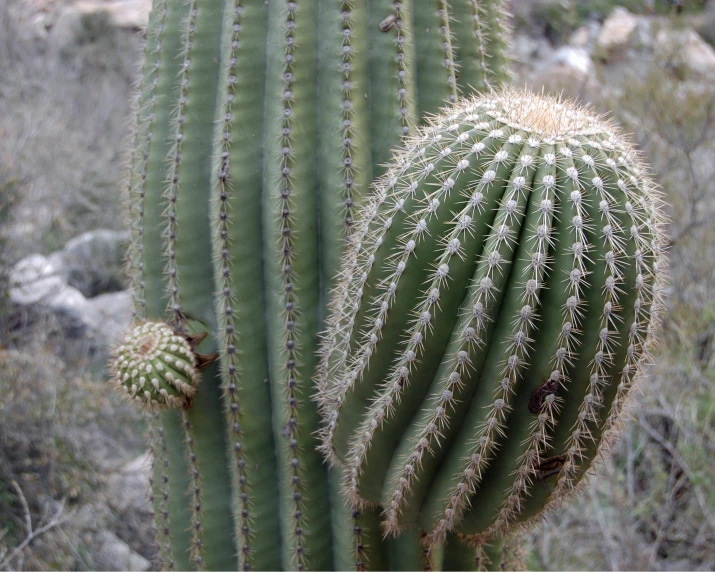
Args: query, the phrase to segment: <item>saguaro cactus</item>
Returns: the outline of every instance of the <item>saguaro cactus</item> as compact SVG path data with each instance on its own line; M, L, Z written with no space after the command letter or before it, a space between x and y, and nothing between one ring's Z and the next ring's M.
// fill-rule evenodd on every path
M365 206L345 257L325 343L321 373L321 406L326 419L322 448L345 469L346 489L355 506L382 506L385 532L393 535L417 526L426 531L426 546L437 545L454 533L481 545L540 514L578 486L612 428L646 357L657 314L661 232L660 198L634 151L612 125L571 104L526 93L508 92L471 99L451 108L407 142Z
M162 409L152 435L154 453L153 488L161 553L165 567L226 569L335 568L365 567L368 555L374 568L392 566L377 527L377 511L347 511L317 447L320 422L312 384L326 297L338 268L345 236L352 232L354 213L393 147L426 115L462 93L498 84L504 75L505 44L502 7L500 0L189 0L153 0L127 185L132 228L129 262L138 323L162 321L190 342L197 371L184 371L181 392L169 377L144 379L152 387L140 392L143 353L136 347L116 365L125 391ZM390 549L417 554L419 537L406 535ZM175 358L151 354L155 363Z

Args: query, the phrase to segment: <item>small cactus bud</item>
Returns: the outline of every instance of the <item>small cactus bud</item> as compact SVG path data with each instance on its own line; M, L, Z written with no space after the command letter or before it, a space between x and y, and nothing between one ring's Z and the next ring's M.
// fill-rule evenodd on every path
M197 376L196 359L187 340L173 331L170 326L159 322L148 322L134 327L114 350L112 366L113 381L118 391L131 400L149 409L162 409L172 407L188 408L196 390Z

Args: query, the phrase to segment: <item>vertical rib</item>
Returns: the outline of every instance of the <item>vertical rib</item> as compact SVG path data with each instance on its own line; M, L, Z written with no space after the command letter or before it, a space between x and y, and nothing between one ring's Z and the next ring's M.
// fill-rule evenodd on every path
M319 199L316 189L318 147L317 109L318 85L318 40L314 28L318 15L318 0L300 0L271 3L268 48L268 84L266 96L266 117L278 119L266 125L264 144L266 156L264 187L264 247L266 286L268 293L268 334L275 431L278 436L278 455L283 537L284 566L299 569L310 567L324 569L332 566L330 517L327 470L316 448L315 430L319 424L317 408L312 399L312 376L316 363L320 285L319 258Z
M434 114L448 103L456 101L457 89L455 77L455 58L452 48L450 28L450 13L446 0L429 0L421 5L419 10L414 11L415 44L417 75L418 117L423 118L427 114Z
M212 141L217 100L221 35L216 33L216 22L220 22L224 12L224 0L192 0L185 24L178 101L175 112L166 189L164 193L167 247L166 258L166 273L168 277L169 312L175 328L187 334L215 333L214 292L210 224L211 155L207 150L206 141ZM224 420L218 366L214 363L202 371L201 388L194 399L193 406L184 413L189 457L189 468L192 480L192 510L193 556L197 566L212 569L236 568L233 538L234 523L230 503L225 502L231 495L229 470L227 464ZM213 354L217 348L211 335L202 344L199 353Z
M240 569L278 569L282 566L280 549L280 503L275 493L278 485L271 407L265 322L265 300L262 253L263 243L261 219L262 199L260 191L262 183L265 76L266 55L265 46L268 24L268 10L265 4L236 0L226 5L219 93L220 103L217 113L214 153L214 178L212 224L215 244L214 271L224 398L227 420L227 436L232 480L236 543Z
M372 177L376 178L384 173L385 165L390 158L391 150L398 146L402 137L408 134L416 123L417 113L414 94L415 62L412 25L412 0L368 0L369 69L370 85L367 95L370 108L370 147L372 151Z

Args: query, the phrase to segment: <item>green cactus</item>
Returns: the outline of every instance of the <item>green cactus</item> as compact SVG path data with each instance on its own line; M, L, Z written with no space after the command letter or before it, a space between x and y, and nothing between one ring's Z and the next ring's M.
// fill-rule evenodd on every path
M150 18L127 184L132 236L129 261L138 323L163 321L193 349L196 371L195 395L180 398L184 407L169 407L161 391L180 399L169 379L158 380L158 395L147 389L157 420L152 429L154 502L161 557L165 568L252 569L396 568L408 554L421 567L423 557L420 534L405 534L396 542L382 541L377 509L346 509L340 495L341 475L330 471L317 449L320 419L312 382L327 299L356 210L402 137L413 132L420 118L470 90L496 87L505 77L506 30L501 0L275 0L154 0ZM140 352L135 346L133 355L114 364L126 388L142 383L126 370Z
M426 532L426 546L437 546L453 533L480 546L535 519L576 488L614 427L627 395L648 354L651 332L657 325L662 233L659 195L636 154L613 125L572 104L523 92L509 91L468 100L450 108L409 141L393 158L393 167L375 184L375 194L363 209L344 260L323 351L320 402L326 420L322 448L344 469L348 496L354 506L383 508L383 531L391 536L418 527Z

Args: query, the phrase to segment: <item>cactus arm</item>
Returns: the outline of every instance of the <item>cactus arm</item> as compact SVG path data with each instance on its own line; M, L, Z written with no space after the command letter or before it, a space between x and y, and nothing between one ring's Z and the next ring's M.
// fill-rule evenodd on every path
M236 521L236 538L240 569L280 569L281 565L278 483L272 418L267 413L271 408L265 325L265 299L262 256L263 240L261 231L262 197L256 190L262 187L265 69L268 10L264 4L237 1L226 6L223 46L228 54L221 74L213 174L215 182L212 218L215 238L219 246L215 260L216 304L219 321L224 397L234 493L233 502ZM250 83L240 78L252 78Z
M131 281L133 313L139 320L146 317L142 253L143 249L143 236L146 165L149 155L156 100L156 87L159 80L161 45L167 13L166 1L156 2L150 14L144 49L143 80L137 87L132 106L136 115L132 148L127 176L127 193L129 220L131 236L126 269ZM174 570L174 559L172 555L168 500L169 462L163 428L153 415L147 415L150 435L150 448L152 456L151 475L151 493L154 506L154 521L157 534L158 558L160 566Z
M433 114L448 102L455 103L457 95L457 86L455 76L455 62L450 31L450 10L445 0L429 0L420 5L420 9L414 10L414 31L417 74L418 116L423 117L427 114Z
M414 519L433 476L441 463L443 454L436 450L437 436L440 442L449 443L469 402L469 391L476 383L470 381L470 364L477 379L482 366L485 349L478 341L489 337L493 328L493 317L498 311L507 274L504 270L510 263L513 256L511 243L492 234L479 258L479 262L460 315L460 321L454 332L446 354L449 358L442 363L426 401L432 405L411 429L413 438L422 437L425 428L432 422L438 425L439 434L427 438L427 447L417 447L406 434L390 481L396 491L399 477L407 479L401 491L407 501L398 506L398 515L388 515L389 520L402 518L406 522ZM522 149L521 145L500 141L504 145L489 152L490 163L482 176L484 182L474 190L483 197L482 212L491 216L498 205L499 210L494 221L480 219L475 212L469 231L476 243L481 243L478 237L490 235L490 228L497 229L506 221L505 203L515 192L514 180L516 176L510 174L517 157L529 155L529 148ZM524 185L530 184L534 169L526 169L519 175L525 177ZM445 417L437 422L429 418L435 416L438 407L443 408ZM417 468L415 476L407 476L413 472L407 465ZM496 161L497 152L506 160ZM439 502L442 497L435 495L435 500ZM490 171L495 174L484 177Z
M461 300L451 292L462 292L472 270L472 258L462 253L458 237L449 235L451 230L456 236L455 222L446 214L459 209L466 192L471 144L468 134L455 131L441 142L441 149L425 159L435 164L436 180L417 186L414 210L409 210L407 231L393 243L387 240L381 248L401 254L394 264L404 264L404 268L394 280L397 285L392 307L384 316L385 325L380 331L382 343L371 357L369 367L362 371L363 382L376 387L377 393L357 432L362 438L351 443L348 466L360 474L359 485L353 492L373 502L379 502L383 481L389 462L402 434L402 429L418 410L449 337ZM406 319L411 324L407 331L392 327L392 324L402 324ZM414 360L419 360L425 365L414 373L410 373ZM408 392L402 393L403 385L410 388ZM361 457L360 463L353 462L357 457Z
M372 307L379 308L384 302L389 304L388 300L391 296L378 288L378 284L389 278L397 263L391 263L392 251L385 246L380 248L375 242L374 233L366 234L367 240L355 239L353 244L355 248L359 243L365 254L361 256L355 269L350 271L350 284L346 287L347 309L341 324L345 336L349 337L352 332L363 332L368 330ZM349 446L349 439L353 428L359 424L373 394L374 387L353 374L349 376L341 371L332 391L335 399L329 425L330 429L326 434L326 441L332 440L332 445L338 457L345 459ZM406 210L397 206L413 202L414 198L407 192L402 192L400 196L389 199L394 206L390 215L375 220L373 227L388 226L385 242L390 238L394 239L406 231L407 219ZM368 348L373 331L368 331L364 336L353 336L349 346L338 346L334 353L339 354L340 350L359 358ZM337 354L337 361L341 364L349 358L347 353L343 357ZM362 278L367 272L368 280L364 285ZM365 300L371 301L373 307L368 306ZM379 191L378 197L385 195Z
M476 551L474 547L459 541L455 534L448 534L442 560L442 570L445 572L451 572L473 570L477 570L476 565Z
M524 372L521 387L514 400L514 413L509 417L510 433L472 502L490 504L490 500L502 499L496 522L491 523L487 536L493 531L498 531L514 518L527 499L530 490L524 475L536 473L540 463L554 455L550 450L554 426L564 400L563 393L569 389L570 364L577 349L575 327L568 309L569 297L581 301L585 287L586 255L581 247L583 236L571 223L577 214L585 218L582 204L571 199L578 186L566 172L573 168L573 161L560 157L555 172L556 185L564 199L554 203L557 214L549 236L559 237L559 246L550 250L548 258L544 259L547 265L550 287L544 290L539 303L541 318L538 336L531 353L531 366ZM509 488L504 487L504 474L515 475ZM540 392L540 404L532 397Z
M448 443L459 424L467 401L461 394L468 387L456 383L452 374L466 365L463 361L458 365L456 361L466 345L464 337L466 313L455 308L451 312L460 316L459 324L451 333L451 339L444 355L450 357L442 360L425 401L431 405L415 416L402 439L397 452L393 455L383 495L383 505L389 508L386 513L386 529L395 532L407 523L415 522L428 487L443 457L443 448L434 445L441 442ZM463 260L475 262L465 267L470 271L459 283L455 279L454 287L465 289L473 276L476 262L485 257L481 240L470 238L488 236L490 226L500 224L493 219L504 196L508 193L511 166L521 152L521 145L508 142L503 144L495 136L481 143L486 146L474 160L476 173L482 173L482 180L467 196L471 199L463 204L463 210L454 216L454 220L462 222L453 229L454 237L463 243ZM489 172L494 172L493 180L483 175ZM496 155L507 156L507 160L497 160ZM487 267L483 260L480 264L483 273ZM505 249L505 257L510 256L509 250ZM462 304L458 296L456 302Z
M205 148L213 139L218 82L221 41L221 34L216 32L211 23L222 19L224 7L223 0L193 0L187 20L183 53L183 66L172 135L174 143L171 153L167 186L165 193L168 223L167 267L170 299L170 311L175 313L175 320L181 321L179 314L198 320L213 329L215 322L212 283L204 278L212 275L211 231L206 223L210 218L210 194L205 183L211 180L211 157Z
M433 564L427 549L422 544L422 533L418 527L414 527L404 531L398 538L392 538L388 540L389 556L389 570L400 571L433 570Z
M453 39L452 43L455 61L459 62L459 68L457 72L458 82L461 92L466 95L475 90L480 92L490 88L497 88L508 79L507 58L509 32L506 20L508 16L501 0L453 0L449 6L451 14L450 27Z
M484 469L504 431L506 416L510 408L518 369L522 363L524 347L530 337L530 329L533 325L533 307L526 303L528 283L522 280L523 272L529 268L531 257L528 250L533 243L519 238L525 236L524 230L531 220L538 220L541 205L531 201L535 194L524 191L531 188L535 169L526 166L534 163L523 159L538 157L539 150L526 144L514 169L500 207L500 215L491 230L486 252L488 285L498 290L497 301L501 298L501 309L493 318L494 324L487 353L472 362L482 366L481 371L467 367L461 377L466 384L475 388L465 416L449 451L440 467L422 510L421 518L426 529L431 531L431 542L438 541L460 521L468 504L470 491L478 486ZM480 276L473 287L476 291L484 286ZM492 255L495 251L500 252L499 258ZM442 508L435 510L435 503Z
M515 256L507 287L511 295L506 297L494 340L493 352L503 352L496 361L493 354L488 356L486 366L482 373L482 380L504 378L501 384L508 383L509 389L498 394L505 401L500 422L508 426L508 431L495 431L487 436L494 442L489 449L477 446L477 454L493 457L488 467L480 468L481 479L470 484L475 493L471 494L468 502L477 510L467 511L458 529L469 534L475 520L492 518L492 513L498 509L503 497L504 484L522 465L519 453L512 457L504 453L504 436L517 434L516 442L520 443L529 432L530 421L517 406L520 405L518 397L525 394L521 374L526 363L532 370L533 338L537 326L540 337L558 336L557 332L544 329L542 313L548 310L539 306L539 295L543 288L545 265L550 253L550 244L553 239L552 221L554 214L555 166L545 160L537 169L531 189L527 210L519 239L520 244ZM552 147L544 146L539 151L540 158L552 156ZM508 332L502 344L498 332L502 329ZM501 328L503 324L510 324L509 330ZM492 408L498 411L496 400ZM500 452L493 456L495 448ZM528 421L520 423L525 417Z
M319 120L319 162L321 297L318 309L322 330L328 294L333 291L346 236L351 236L355 216L372 178L372 159L370 146L369 103L365 96L369 88L368 33L367 2L344 1L336 4L320 4L318 28L326 32L319 34L320 59L318 108ZM342 495L343 483L342 470L335 465L329 474L330 506L332 523L333 557L332 570L363 569L373 563L380 567L380 552L384 547L379 536L364 531L362 525L369 517L347 505ZM365 544L365 539L372 536L372 540Z
M602 437L606 419L602 412L610 412L619 391L623 366L615 365L628 363L626 359L629 346L629 333L635 318L635 302L641 293L636 278L640 271L635 259L635 252L639 245L637 240L628 240L634 221L626 212L627 195L620 190L617 184L618 177L606 165L607 157L596 149L588 149L596 164L587 178L599 177L604 185L591 187L599 203L599 216L594 221L598 236L597 240L602 241L604 249L615 254L614 263L607 265L603 290L605 299L600 318L601 329L597 349L607 355L602 368L597 367L596 354L592 359L592 372L598 375L601 382L591 390L595 404L591 405L585 398L578 413L585 412L585 419L579 418L575 429L581 428L594 438L596 444L592 445L592 440L571 434L571 447L577 446L581 455L590 460L595 458L597 444ZM566 488L575 486L587 471L591 462L582 462L573 452L567 451L567 464L571 461L571 471L562 473L556 495ZM611 277L617 286L609 288L607 282ZM611 225L613 236L611 240L606 230ZM603 201L608 201L608 209L603 209ZM606 328L609 333L606 339L603 334Z
M168 480L168 460L165 440L163 438L163 429L153 416L147 415L146 419L149 429L149 451L151 455L150 492L153 505L155 531L156 529L157 563L161 569L174 570L174 563L171 551L171 540L169 527L168 506L168 491L166 487Z
M390 569L389 552L388 543L384 541L380 528L380 509L365 506L360 509L353 508L353 518L356 544L355 548L356 560L350 568L354 567L357 571L372 570L377 571Z
M636 284L632 269L626 268L625 276L618 281L614 292L622 309L623 322L613 334L619 336L619 346L614 354L614 362L627 363L627 371L609 367L608 376L594 377L594 363L587 361L594 356L586 354L574 363L574 372L585 371L581 376L575 373L568 386L569 395L584 395L583 399L569 400L561 415L554 436L553 454L561 454L567 460L571 446L586 459L593 458L593 450L588 442L584 443L580 435L585 427L597 437L616 421L620 412L620 405L648 353L646 341L653 303L657 301L657 290L654 284L655 269L651 266L658 253L659 245L655 237L652 243L641 239L635 240L636 246L629 246L624 261L631 257L634 261L633 268L644 277L640 291L636 292ZM631 227L656 237L661 236L657 226L659 217L656 206L651 202L644 205L640 200L657 196L649 187L646 195L640 195L631 177L633 172L619 168L614 170L618 177L602 172L602 179L608 182L608 189L621 208L612 210L627 233L631 233ZM590 462L581 462L577 456L573 464L545 482L536 482L519 517L520 522L532 520L545 504L552 505L559 502L570 493L589 467ZM604 253L594 260L595 267L589 269L587 295L595 300L588 304L596 309L586 316L582 328L586 332L600 332L603 315L599 310L606 304L592 275L605 284L612 270L606 262ZM597 398L603 401L603 411L608 411L609 401L614 404L605 423L601 413L600 419L585 425L588 412L584 405L587 399L591 401ZM599 342L593 334L588 342L585 334L583 344L593 348ZM598 212L598 205L592 205L594 222L603 216ZM644 258L637 257L632 249L638 247ZM600 236L589 236L590 240L597 243ZM625 324L634 324L626 335ZM601 163L607 165L608 161L601 157ZM624 219L623 209L628 215Z
M157 83L154 89L154 109L148 129L149 145L145 162L146 176L141 179L142 186L137 189L138 194L143 194L143 220L152 222L143 225L142 242L143 261L144 295L147 318L163 318L167 300L164 273L164 240L162 235L164 228L158 221L162 220L164 208L163 192L165 188L165 163L173 142L170 137L172 123L171 118L176 90L176 79L181 70L182 60L176 57L181 50L185 19L188 13L188 4L181 2L166 3L167 11L164 23L159 58L159 68L156 73Z
M346 504L341 493L342 489L343 476L340 467L332 467L329 474L330 486L329 492L332 515L333 561L331 570L352 570L358 568L356 562L358 555L356 546L360 531L356 531L352 511Z
M318 28L325 31L319 35L320 70L319 75L319 157L320 220L322 280L321 292L323 297L320 308L321 322L325 319L324 313L328 294L333 288L334 279L338 272L344 237L352 232L355 215L372 178L368 101L364 96L369 86L367 30L367 3L345 1L328 5L320 4Z
M167 466L162 476L166 476L162 498L165 503L161 510L167 510L169 532L168 537L172 547L172 558L175 570L194 570L194 565L190 557L190 549L192 545L192 534L188 525L191 516L189 490L189 470L184 445L185 432L182 426L180 413L174 410L170 410L159 414L163 431L163 438L166 444L166 454Z
M391 151L400 143L401 137L409 133L416 123L417 117L415 102L415 58L412 22L413 0L400 0L393 2L386 0L367 0L368 20L369 71L370 77L369 90L367 94L369 105L370 137L370 146L372 154L372 177L374 178L384 173L384 164L389 160Z
M628 215L625 221L625 226L635 241L635 252L631 249L627 254L633 261L636 270L635 287L638 293L631 310L624 304L624 314L632 313L633 319L628 335L628 344L625 350L625 367L620 371L614 370L613 375L620 379L613 402L612 411L601 427L605 439L610 439L620 420L620 415L627 401L628 393L638 376L642 374L642 367L650 358L648 337L658 326L658 306L660 302L659 258L661 245L658 238L662 236L658 192L645 180L639 182L630 178L629 172L620 170L610 164L613 173L609 173L606 179L616 186L625 196L625 211ZM639 197L638 190L645 193ZM648 235L654 239L648 240Z

